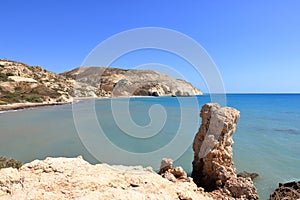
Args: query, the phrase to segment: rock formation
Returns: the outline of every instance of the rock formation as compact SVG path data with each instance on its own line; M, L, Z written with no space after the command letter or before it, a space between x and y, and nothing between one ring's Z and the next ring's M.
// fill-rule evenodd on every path
M297 182L293 181L295 182L284 183L280 183L278 188L270 195L270 200L284 200L282 199L291 200L299 200L300 198L300 181L298 182Z
M129 200L152 199L178 199L213 200L192 182L186 182L178 181L172 182L162 177L148 168L119 166L111 166L104 164L91 165L85 161L80 157L77 158L48 158L44 161L36 160L30 163L23 165L19 170L11 168L0 169L0 199L31 199L35 200L46 199L112 199Z
M168 158L163 158L161 162L159 174L164 174L165 172L173 169L173 160Z
M81 67L61 74L67 77L75 80L80 83L84 83L92 86L98 89L94 92L100 96L104 96L108 97L115 96L183 96L198 95L202 94L200 90L194 87L189 83L183 80L177 79L171 77L154 71L148 70L134 70L136 69L127 70L115 68L93 67Z
M187 177L187 173L184 171L182 167L178 166L178 167L173 168L173 160L167 158L163 158L161 164L159 174L163 175L161 176L173 182L179 181L190 182L193 180L191 178Z
M223 195L228 195L235 198L256 199L258 198L256 190L251 179L249 178L237 177L234 165L232 151L232 145L233 143L232 136L235 131L240 114L238 110L228 107L222 108L217 104L210 103L203 106L200 115L202 118L202 123L199 130L194 139L193 147L194 153L193 169L192 176L196 184L202 187L207 191L219 190L219 193Z

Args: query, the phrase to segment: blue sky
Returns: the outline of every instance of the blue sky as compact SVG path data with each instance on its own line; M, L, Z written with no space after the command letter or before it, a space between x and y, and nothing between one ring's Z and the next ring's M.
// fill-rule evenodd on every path
M83 1L59 0L47 0L43 1L31 0L26 1L2 0L0 16L1 21L0 44L0 58L10 59L23 62L32 65L39 65L51 71L62 72L80 66L88 54L101 42L115 34L129 29L145 27L162 27L176 30L190 36L205 48L216 64L221 74L227 92L236 92L240 93L255 92L287 93L294 92L300 93L300 0L243 0L229 0L225 1L217 0L194 1L158 0L103 0L95 1L87 0ZM162 62L161 55L156 58L156 54L152 52L144 58L140 52L134 57L123 57L114 64L119 67L129 68L135 65L150 62ZM186 73L185 78L205 91L205 84L201 78L193 76L193 73L185 69L183 62L178 61L176 66L171 66L181 73ZM174 63L176 59L166 55L165 59L175 59L167 64Z

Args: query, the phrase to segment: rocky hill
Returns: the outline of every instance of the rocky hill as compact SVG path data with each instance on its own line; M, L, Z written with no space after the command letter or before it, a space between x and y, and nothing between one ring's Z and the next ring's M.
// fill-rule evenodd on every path
M177 79L171 77L154 71L148 70L127 70L115 68L91 67L82 67L61 74L68 78L75 80L80 83L84 83L98 89L94 92L99 96L103 96L107 97L116 96L181 96L200 95L202 94L200 90L194 87L189 83L183 80ZM79 91L77 95L81 95Z
M47 104L71 102L74 97L102 97L125 96L178 96L201 95L201 91L194 87L189 83L183 80L179 80L150 70L127 70L114 68L92 67L81 67L61 74L57 74L48 71L39 66L30 66L23 63L7 60L0 60L0 105L31 102L32 103L47 103Z
M39 66L31 66L18 62L6 60L0 60L0 105L2 104L23 103L27 102L36 103L43 103L68 102L73 100L71 95L73 90L72 87L74 83L74 80L68 79L65 77L48 71L44 69Z

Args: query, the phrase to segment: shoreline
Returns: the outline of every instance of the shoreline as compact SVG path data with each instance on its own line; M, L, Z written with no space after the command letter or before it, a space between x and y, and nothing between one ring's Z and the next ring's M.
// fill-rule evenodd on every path
M100 99L106 99L125 98L133 98L148 97L152 97L150 96L126 96L122 96L120 97L78 97L69 102L57 102L49 103L45 102L39 103L32 103L28 102L24 103L15 103L3 105L0 105L0 111L1 113L9 111L13 111L13 110L17 111L31 108L44 107L49 106L66 105L76 103L87 100L95 99L99 100Z
M5 112L12 111L16 111L28 109L33 108L43 107L50 106L66 105L80 102L81 101L89 100L94 99L100 100L101 99L106 99L125 98L131 98L148 97L152 97L150 96L126 96L122 96L120 97L82 97L74 98L72 101L68 102L57 102L49 103L45 102L39 103L32 103L28 102L24 103L15 103L3 105L0 105L0 114Z
M22 110L32 108L42 107L51 106L63 105L72 104L72 102L66 102L58 103L60 102L50 103L32 103L28 102L26 103L17 103L2 105L0 105L0 112L3 112L15 110Z
M44 107L49 106L66 105L76 103L80 101L95 99L99 100L104 99L116 99L135 98L157 98L154 96L116 96L112 97L73 97L73 101L67 102L59 102L49 103L45 102L39 103L32 103L28 102L24 103L15 103L3 105L0 105L0 113L8 111L17 110L15 111L22 110L31 108ZM168 95L167 95L165 96L157 96L160 97L173 97ZM186 96L189 97L194 97L192 96Z

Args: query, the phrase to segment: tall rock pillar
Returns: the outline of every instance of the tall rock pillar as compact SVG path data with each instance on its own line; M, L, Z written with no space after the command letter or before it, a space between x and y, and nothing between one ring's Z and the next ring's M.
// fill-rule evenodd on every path
M234 166L232 148L233 141L232 136L235 131L240 116L240 112L233 108L226 107L222 108L217 103L208 103L203 106L200 115L202 119L202 123L194 139L193 148L194 152L194 156L192 176L194 181L198 186L202 187L207 191L221 190L231 194L234 197L246 196L249 199L257 199L258 197L255 188L251 179L249 180L245 178L237 178L236 171ZM241 183L248 183L245 185L241 185Z

